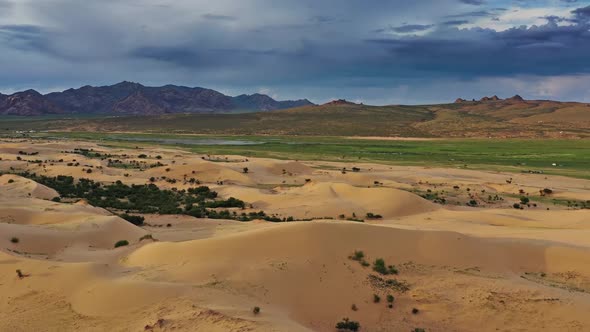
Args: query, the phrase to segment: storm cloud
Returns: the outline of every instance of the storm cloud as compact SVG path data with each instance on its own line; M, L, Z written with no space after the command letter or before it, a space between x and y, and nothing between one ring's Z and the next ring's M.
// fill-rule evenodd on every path
M210 87L231 94L267 91L281 98L312 98L316 103L339 97L371 103L412 103L449 101L459 96L474 97L485 94L521 94L526 97L589 100L590 92L583 89L547 89L548 82L585 81L590 75L590 1L493 1L465 0L386 1L288 0L279 3L269 0L219 1L115 0L99 1L49 0L41 2L0 0L0 91L12 91L28 87L48 91L88 84L111 84L125 79L153 85L168 83ZM509 82L500 87L489 82Z

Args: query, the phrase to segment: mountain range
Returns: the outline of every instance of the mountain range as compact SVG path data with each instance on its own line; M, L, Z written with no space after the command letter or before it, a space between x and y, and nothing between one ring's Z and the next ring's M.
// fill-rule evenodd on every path
M60 92L55 92L44 95L34 90L28 90L8 95L0 94L0 115L11 115L28 116L54 114L145 115L156 115L174 113L227 113L245 111L268 111L312 105L307 99L282 101L278 101L264 94L240 95L235 97L227 96L215 90L197 87L193 88L173 85L167 85L159 87L149 87L136 83L126 81L114 85L97 87L87 86L76 89L70 89Z

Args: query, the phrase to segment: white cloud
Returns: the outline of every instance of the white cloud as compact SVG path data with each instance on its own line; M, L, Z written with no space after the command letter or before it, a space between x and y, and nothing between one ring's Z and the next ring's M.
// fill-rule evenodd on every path
M571 8L556 7L536 8L511 7L505 11L499 12L495 17L483 17L473 21L471 24L464 25L464 27L470 28L473 27L489 28L498 31L504 31L514 27L538 25L543 25L547 23L545 17L554 16L568 18L572 18ZM573 23L565 22L558 22L558 25L570 25Z

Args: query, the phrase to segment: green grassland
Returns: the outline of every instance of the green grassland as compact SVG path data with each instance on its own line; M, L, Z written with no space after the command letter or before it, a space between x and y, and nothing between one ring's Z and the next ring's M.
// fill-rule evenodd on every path
M303 136L237 136L157 134L122 134L87 132L55 132L53 133L38 133L33 136L78 139L97 141L102 144L131 147L146 145L174 146L200 154L218 154L298 160L343 161L354 163L371 162L395 165L416 165L434 167L447 167L504 171L514 172L541 171L546 174L553 174L590 179L590 139L571 140L549 139L538 140L524 139L443 139L410 141L372 140L337 137ZM215 144L207 143L216 140ZM245 142L250 144L241 145Z

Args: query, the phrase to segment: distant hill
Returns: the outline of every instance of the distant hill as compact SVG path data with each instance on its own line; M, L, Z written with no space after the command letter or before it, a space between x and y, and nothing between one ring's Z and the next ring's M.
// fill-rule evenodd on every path
M225 113L239 111L268 111L310 105L314 105L306 99L291 101L277 101L270 97L262 94L242 95L235 97L227 96L215 90L197 87L193 88L181 86L169 85L158 87L147 87L138 83L128 82L122 82L114 85L97 87L87 86L76 89L69 89L62 92L56 92L43 95L33 90L29 90L8 95L0 95L0 115L18 115L25 116L55 114L151 115L181 113Z
M573 102L562 102L545 100L525 100L518 96L505 99L490 97L477 101L458 100L449 104L371 106L338 100L321 105L308 105L285 109L269 110L278 107L287 107L288 102L277 102L265 95L226 97L211 90L171 87L167 89L163 88L141 89L112 104L107 116L86 117L82 116L57 116L4 121L0 127L0 132L11 133L24 130L91 131L115 132L119 131L134 132L189 133L233 135L309 135L334 136L432 137L483 138L590 138L590 104ZM260 112L200 112L201 107L208 109L220 109L259 108ZM184 113L167 113L171 103ZM197 103L185 103L186 99L204 101ZM30 99L37 100L39 96L31 95ZM29 106L26 113L33 113ZM142 110L131 114L130 110ZM47 105L48 111L56 112Z

